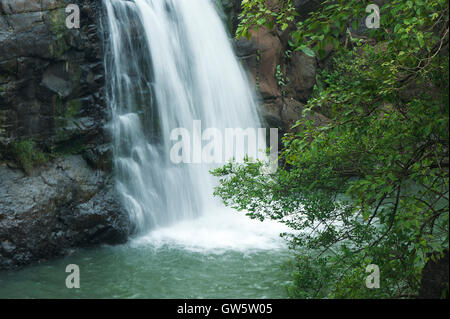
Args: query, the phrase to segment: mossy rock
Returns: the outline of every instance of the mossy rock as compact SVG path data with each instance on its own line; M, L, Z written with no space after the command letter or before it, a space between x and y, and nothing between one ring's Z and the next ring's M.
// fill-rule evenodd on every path
M35 142L31 140L22 139L13 143L10 148L11 155L19 166L28 174L32 174L31 173L35 167L42 165L48 162L48 156L39 150L36 146Z

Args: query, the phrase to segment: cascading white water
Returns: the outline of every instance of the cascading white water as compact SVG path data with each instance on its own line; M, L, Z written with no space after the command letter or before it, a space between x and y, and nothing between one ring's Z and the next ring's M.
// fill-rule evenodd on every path
M118 190L140 234L124 245L77 251L69 256L40 264L15 272L0 272L0 298L223 298L286 298L284 286L279 283L289 279L279 268L286 255L285 244L278 234L290 231L281 224L268 221L262 223L222 206L213 200L212 192L215 182L208 172L210 165L196 164L173 164L169 157L171 146L170 133L173 128L184 127L190 131L194 120L202 120L202 128L235 128L260 127L256 105L245 75L233 54L229 40L215 9L214 0L103 0L105 15L102 25L105 36L105 54L107 99L112 111L111 130L114 140L115 170ZM60 276L48 276L64 269L68 264L78 265L83 269L82 289L66 289Z
M233 52L231 44L216 8L214 0L103 0L106 11L106 55L107 97L112 110L112 129L115 147L114 151L118 190L140 233L145 231L214 212L218 206L212 195L214 181L208 171L212 167L201 164L174 164L168 156L173 143L170 139L170 131L175 128L186 128L194 135L198 133L192 131L193 121L200 120L203 128L216 128L222 131L226 128L257 128L261 126L254 97L245 74Z

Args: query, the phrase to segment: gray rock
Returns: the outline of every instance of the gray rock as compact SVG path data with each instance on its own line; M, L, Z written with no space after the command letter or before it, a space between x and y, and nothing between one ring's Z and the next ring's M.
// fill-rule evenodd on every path
M83 157L91 167L107 171L111 171L113 166L112 159L113 154L112 149L112 144L104 144L96 147L92 149L90 149L83 153Z
M11 254L16 248L16 246L7 240L1 243L1 247L3 251L4 251L8 254Z
M42 259L51 258L65 253L68 249L105 243L110 244L124 243L132 230L131 224L127 213L116 196L112 183L105 172L90 168L81 156L71 156L64 158L60 158L34 176L26 176L20 171L10 169L1 164L0 169L0 269L10 268L25 265Z
M239 23L239 22L238 18L241 11L241 4L242 0L219 0L222 6L225 16L226 23L229 29L230 34L234 35L236 30Z
M32 139L39 145L47 149L56 148L69 144L83 144L88 146L103 142L103 130L104 120L108 113L103 90L104 80L103 57L99 31L100 2L92 0L85 1L77 0L22 0L18 1L0 0L0 140L7 144L23 138ZM66 14L64 8L68 3L78 3L82 9L80 29L67 29L65 25Z
M236 54L239 58L243 58L254 55L257 53L257 49L254 44L250 41L244 38L240 38L240 39L234 41L233 43L235 48L235 52Z
M111 152L108 135L104 129L109 113L105 101L103 56L99 20L101 13L101 2L96 0L0 0L0 269L17 267L63 254L68 250L78 247L107 243L112 244L125 242L132 229L126 212L116 197L109 175L112 169ZM59 157L47 165L36 169L28 176L13 163L8 151L14 141L31 138L41 150L53 150ZM65 26L65 7L70 3L79 4L81 11L81 28L69 30Z
M289 80L289 84L287 90L291 95L295 99L304 103L306 103L310 96L312 92L314 86L316 82L317 67L316 58L308 56L302 52L295 52L288 63L287 70L287 77Z
M32 12L39 11L41 8L41 0L1 0L0 3L0 8L3 10L0 10L9 15L14 14L26 12ZM49 0L44 1L48 3Z

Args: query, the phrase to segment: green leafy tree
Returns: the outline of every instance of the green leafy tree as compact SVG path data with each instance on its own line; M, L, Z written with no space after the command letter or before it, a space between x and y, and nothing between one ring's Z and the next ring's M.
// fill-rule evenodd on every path
M448 45L448 2L443 0L391 1L381 8L381 29L370 30L365 38L356 38L348 29L366 15L364 1L339 1L324 1L321 8L304 21L296 23L291 36L292 49L319 56L330 43L336 50L330 67L321 72L316 89L303 112L323 112L331 119L327 125L319 125L310 120L299 121L295 126L297 133L286 134L283 139L284 147L279 160L282 165L274 175L260 175L261 163L229 164L213 172L222 182L215 192L228 205L245 212L252 218L279 220L296 231L286 235L296 256L291 265L294 283L287 288L293 297L308 298L379 298L412 297L417 295L423 267L430 258L438 258L448 246L449 198L448 152L449 148ZM380 267L380 289L367 289L365 282L369 263ZM241 32L252 29L253 19L242 20ZM261 5L262 1L244 1L242 5L251 8ZM272 23L267 27L277 27Z
M270 28L277 26L282 30L288 29L289 24L295 20L296 12L291 0L280 1L277 5L272 8L268 6L266 0L243 0L241 5L242 9L242 12L240 16L240 23L236 31L237 36L250 38L252 30L256 31L262 26L266 26Z

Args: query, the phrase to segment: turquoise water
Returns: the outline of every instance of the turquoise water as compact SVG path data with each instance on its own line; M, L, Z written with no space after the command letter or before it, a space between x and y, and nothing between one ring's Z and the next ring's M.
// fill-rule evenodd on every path
M129 244L121 246L76 251L73 255L36 265L17 271L0 272L0 298L283 298L287 297L284 286L288 278L280 268L287 257L286 251L263 251L243 252L229 251L218 254L192 251L177 248L163 247L158 248L146 247L133 247ZM80 289L68 289L65 285L66 276L70 275L65 271L67 264L77 264L80 269Z
M0 298L286 298L286 285L289 279L286 271L282 269L289 257L286 244L279 234L286 230L283 225L271 222L258 222L243 215L224 210L193 220L178 223L170 227L157 229L142 237L131 240L125 245L76 250L71 255L39 264L29 266L17 271L0 272ZM80 270L80 289L67 289L65 282L70 274L65 272L68 264L77 264Z

